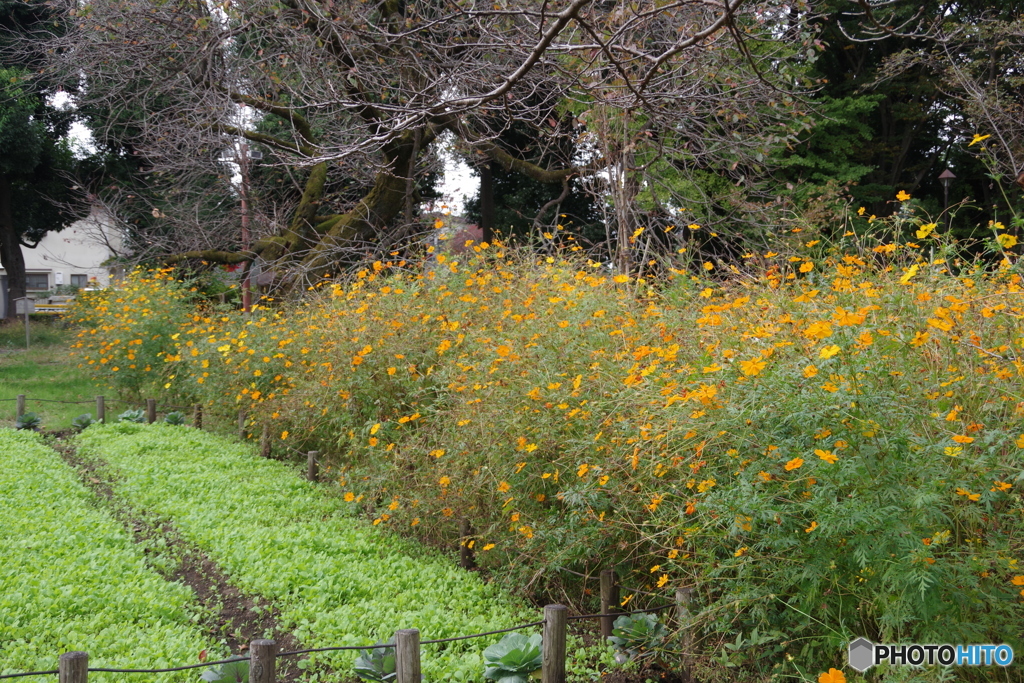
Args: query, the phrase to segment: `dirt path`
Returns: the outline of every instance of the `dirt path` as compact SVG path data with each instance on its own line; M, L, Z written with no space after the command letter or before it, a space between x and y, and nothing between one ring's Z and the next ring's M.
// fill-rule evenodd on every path
M250 640L267 637L275 639L281 652L301 649L300 644L291 633L281 631L277 624L278 610L259 603L257 598L245 594L232 584L228 577L203 551L186 541L170 522L157 524L146 519L142 512L133 508L115 494L113 489L114 479L102 463L86 461L78 456L69 438L59 433L49 443L74 470L85 485L107 502L110 512L129 532L135 542L147 547L146 554L155 542L165 544L166 552L176 560L171 569L154 563L154 568L168 580L181 582L193 589L201 606L211 615L205 626L217 637L222 638L233 654L246 653ZM289 657L278 660L278 679L288 683L297 682L300 672L297 663L304 657Z

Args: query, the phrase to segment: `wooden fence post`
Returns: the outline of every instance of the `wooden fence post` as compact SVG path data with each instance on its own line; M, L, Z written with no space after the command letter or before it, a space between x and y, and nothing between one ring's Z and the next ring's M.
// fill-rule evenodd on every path
M319 451L309 451L307 455L307 479L312 482L317 482L319 477L319 465L318 461L319 455Z
M88 671L88 653L79 651L73 651L59 655L58 668L59 683L87 683Z
M156 408L156 399L147 399L146 403L147 405L147 422L151 424L155 422L157 413Z
M614 621L616 617L612 615L618 611L620 596L615 569L606 569L600 573L600 589L601 613L609 615L601 617L600 621L602 638L606 639L612 636Z
M472 528L468 519L462 518L460 521L460 528L459 532L460 542L460 564L463 569L471 569L475 567L474 549L470 546L472 533Z
M545 605L542 650L542 683L565 683L567 609L565 605Z
M105 423L105 399L103 395L97 395L96 398L96 407L97 421L101 423Z
M22 394L17 395L17 399L16 418L19 419L23 416L25 412L26 402L26 395Z
M202 429L203 419L203 409L201 404L194 405L193 424L194 428L198 429Z
M266 458L270 458L271 454L271 448L269 426L265 426L263 427L260 445L261 446L260 453L261 457Z
M418 629L401 629L396 631L394 637L396 652L396 683L421 683L420 647L420 633Z
M278 649L276 641L268 639L257 639L250 642L250 670L249 683L276 683L276 660Z
M243 410L238 412L238 435L240 440L244 441L247 439L246 424L246 412Z

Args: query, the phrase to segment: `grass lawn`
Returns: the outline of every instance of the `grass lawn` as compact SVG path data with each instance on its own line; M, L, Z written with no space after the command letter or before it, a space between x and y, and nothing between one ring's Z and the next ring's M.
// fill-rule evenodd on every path
M25 349L25 324L0 323L0 426L13 426L16 415L16 396L23 393L27 398L26 410L41 415L45 429L61 429L70 427L72 419L84 413L95 414L95 395L105 393L88 376L69 355L69 347L73 332L61 327L59 319L30 320L30 347ZM81 406L45 401L83 401Z

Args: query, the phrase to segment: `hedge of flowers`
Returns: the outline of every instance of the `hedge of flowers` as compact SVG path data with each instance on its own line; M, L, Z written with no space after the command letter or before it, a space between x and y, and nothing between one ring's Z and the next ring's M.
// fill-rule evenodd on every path
M847 640L946 642L1022 641L1004 627L1024 618L1022 575L1024 403L1019 387L1024 370L1024 282L1007 240L992 241L999 258L983 262L959 258L923 223L914 236L880 244L850 234L829 246L811 238L794 252L745 254L741 266L707 262L694 271L668 267L660 277L635 278L570 254L536 258L482 243L461 257L438 253L420 267L397 261L376 262L347 279L327 281L299 304L263 307L251 315L196 308L164 320L155 310L186 311L188 293L171 272L137 274L122 291L99 293L81 309L80 359L116 384L122 371L146 368L152 388L230 414L245 409L256 424L270 424L278 451L318 449L330 459L339 497L381 524L431 540L454 538L460 518L472 520L477 557L497 578L540 594L597 593L557 567L588 574L612 565L631 583L668 596L676 586L695 586L699 651L765 673L804 672L841 663Z

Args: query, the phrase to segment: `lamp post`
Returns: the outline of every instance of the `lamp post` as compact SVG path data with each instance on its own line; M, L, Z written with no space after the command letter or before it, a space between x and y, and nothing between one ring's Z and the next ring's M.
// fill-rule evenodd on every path
M948 204L949 188L956 176L949 170L947 169L942 172L938 178L943 187L944 197L943 211L946 218L946 232L950 232L951 218L948 211Z

